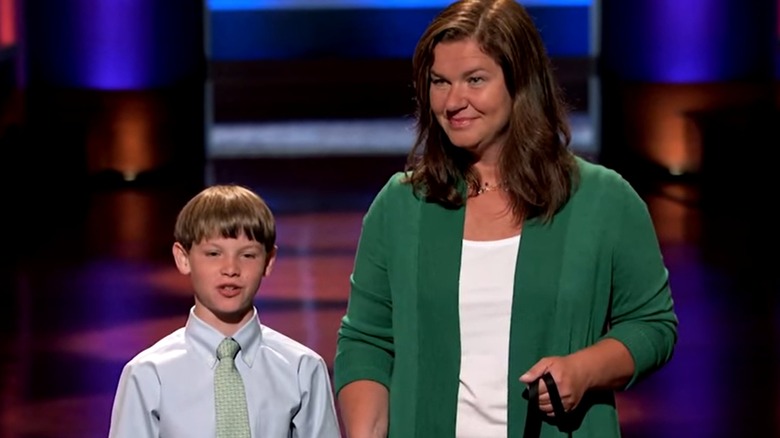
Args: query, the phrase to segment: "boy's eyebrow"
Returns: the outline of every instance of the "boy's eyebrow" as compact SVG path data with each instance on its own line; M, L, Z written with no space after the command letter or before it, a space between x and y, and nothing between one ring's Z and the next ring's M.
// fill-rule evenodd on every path
M246 245L241 247L240 249L244 250L247 249L264 249L264 246L258 242L255 241L255 244L251 245Z
M235 240L239 240L236 238L232 238L212 237L210 238L206 238L197 243L202 246L208 245L216 247L223 247L217 242L214 241L218 239ZM238 248L240 249L257 248L264 248L264 245L260 242L256 240L250 240L250 242Z

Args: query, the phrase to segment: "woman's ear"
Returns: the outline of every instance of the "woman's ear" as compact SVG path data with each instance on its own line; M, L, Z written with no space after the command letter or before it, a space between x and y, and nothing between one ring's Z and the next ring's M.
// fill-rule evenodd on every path
M172 251L175 263L178 269L181 274L188 275L191 271L189 262L188 253L184 248L179 242L175 242L172 247Z

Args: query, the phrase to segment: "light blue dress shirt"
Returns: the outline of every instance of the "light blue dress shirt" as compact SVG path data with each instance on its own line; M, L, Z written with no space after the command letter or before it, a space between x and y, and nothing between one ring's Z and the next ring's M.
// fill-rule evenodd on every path
M186 325L167 336L129 361L121 373L112 410L109 438L212 438L216 436L216 418L214 398L214 370L217 363L216 348L225 336L194 315L192 308ZM235 361L244 383L251 426L251 436L255 438L339 438L340 434L327 366L320 355L303 345L261 324L255 309L253 318L232 337L242 346Z

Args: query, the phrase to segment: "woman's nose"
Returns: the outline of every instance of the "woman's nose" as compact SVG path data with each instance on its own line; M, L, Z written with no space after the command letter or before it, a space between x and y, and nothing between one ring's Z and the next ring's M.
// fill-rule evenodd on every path
M464 108L469 104L466 98L466 95L462 86L458 84L455 84L450 87L445 103L445 109L449 112L455 112Z

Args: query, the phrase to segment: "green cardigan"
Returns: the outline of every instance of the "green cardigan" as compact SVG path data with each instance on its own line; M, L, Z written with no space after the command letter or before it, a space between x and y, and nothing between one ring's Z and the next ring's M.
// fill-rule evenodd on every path
M636 372L628 386L670 360L677 337L677 320L655 231L644 202L623 178L602 166L579 159L580 181L569 201L550 223L533 218L524 223L516 269L511 321L508 385L508 437L522 437L528 405L519 376L544 356L570 354L609 336L624 343L634 358ZM390 388L389 438L446 438L455 436L460 359L458 289L465 209L448 209L416 197L401 172L393 176L379 193L364 218L353 274L348 308L340 326L333 381L337 391L350 382L363 379L375 380ZM574 437L609 438L621 436L613 392L587 394L576 411L581 419ZM569 436L546 423L542 425L541 437Z

